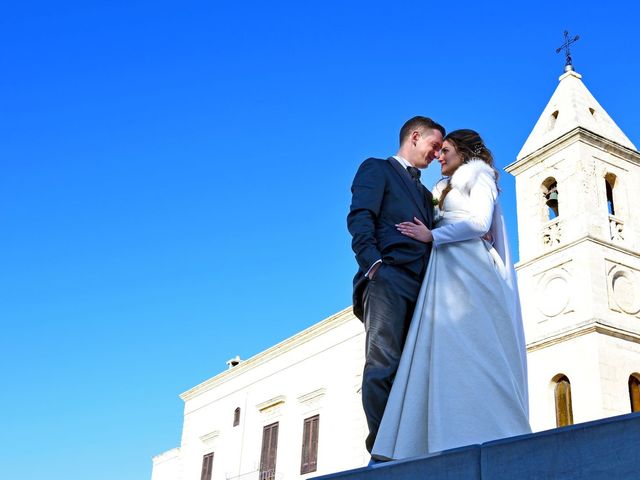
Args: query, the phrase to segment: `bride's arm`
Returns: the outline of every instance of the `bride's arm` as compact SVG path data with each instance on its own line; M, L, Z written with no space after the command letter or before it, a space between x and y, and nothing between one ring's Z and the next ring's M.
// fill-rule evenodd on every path
M494 178L490 175L482 171L478 177L470 192L469 206L471 204L471 209L469 217L456 223L446 225L436 228L431 231L434 245L467 240L481 237L489 231L491 226L495 201L497 197L497 189Z

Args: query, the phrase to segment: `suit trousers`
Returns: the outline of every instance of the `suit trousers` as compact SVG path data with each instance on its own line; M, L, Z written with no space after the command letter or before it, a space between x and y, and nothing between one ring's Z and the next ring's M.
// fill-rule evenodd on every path
M364 322L366 334L365 355L362 389L362 400L369 430L366 445L368 452L372 449L397 369L423 278L424 266L418 268L419 274L415 273L415 264L410 268L382 263L364 291ZM420 258L419 262L425 263Z

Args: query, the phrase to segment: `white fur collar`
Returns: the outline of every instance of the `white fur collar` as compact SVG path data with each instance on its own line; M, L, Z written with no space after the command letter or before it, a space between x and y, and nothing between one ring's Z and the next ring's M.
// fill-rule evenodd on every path
M466 194L468 194L480 177L488 181L494 185L496 180L493 168L479 158L472 158L466 163L462 165L455 171L450 180L452 188L454 188ZM496 194L497 192L497 185L496 188Z

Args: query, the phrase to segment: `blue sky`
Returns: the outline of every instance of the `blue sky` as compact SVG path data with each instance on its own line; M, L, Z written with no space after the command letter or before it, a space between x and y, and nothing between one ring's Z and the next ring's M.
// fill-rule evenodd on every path
M501 168L513 161L554 89L564 61L555 51L566 28L582 37L573 50L574 64L589 89L632 141L640 145L639 40L637 34L638 2L533 2L503 6L471 2L160 2L24 2L2 7L0 18L0 226L0 323L1 416L0 463L3 479L130 480L151 477L151 457L180 444L182 413L180 393L225 369L225 361L238 354L245 359L348 306L355 266L345 222L353 174L364 157L394 154L400 125L413 114L429 115L450 129L474 128L483 135ZM513 178L502 175L503 205L516 243ZM426 174L428 185L440 175L434 163Z

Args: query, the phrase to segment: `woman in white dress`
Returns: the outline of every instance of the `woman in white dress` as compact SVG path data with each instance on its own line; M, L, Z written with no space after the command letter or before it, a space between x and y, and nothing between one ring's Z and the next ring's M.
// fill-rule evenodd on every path
M434 188L434 197L439 199L439 218L434 229L429 230L417 220L398 225L399 232L424 242L433 242L433 248L399 366L372 453L372 458L379 460L407 458L511 436L529 433L526 352L515 273L507 241L503 218L498 201L497 172L493 166L493 159L478 133L472 130L456 130L445 137L439 160L444 178Z

